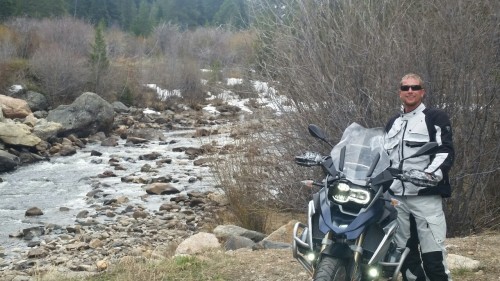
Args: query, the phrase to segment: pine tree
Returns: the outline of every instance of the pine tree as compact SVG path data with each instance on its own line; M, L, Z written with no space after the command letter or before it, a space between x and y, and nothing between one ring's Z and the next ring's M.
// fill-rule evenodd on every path
M94 80L93 82L94 86L94 90L97 94L98 89L100 88L100 84L101 78L107 71L109 66L109 61L107 57L107 48L103 33L104 27L105 26L103 21L101 21L96 28L94 44L92 46L92 51L90 55L90 63L92 68Z
M151 33L152 29L152 24L150 16L150 5L148 5L146 1L141 1L137 15L134 19L132 23L131 29L134 33L135 35L140 36L147 36Z
M0 0L0 21L3 21L14 15L15 9L15 5L14 0Z
M244 28L248 26L248 14L246 5L244 0L225 0L218 11L214 16L214 24L229 24L239 29Z

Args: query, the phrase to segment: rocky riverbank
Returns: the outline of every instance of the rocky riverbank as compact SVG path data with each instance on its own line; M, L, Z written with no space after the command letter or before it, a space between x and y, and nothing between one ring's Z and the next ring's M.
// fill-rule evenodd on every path
M160 149L134 158L121 155L114 155L104 158L98 148L88 151L93 157L89 164L107 163L107 168L89 180L89 191L86 196L87 207L76 214L74 225L61 225L49 223L23 229L10 234L11 239L18 239L25 242L26 247L7 249L0 246L0 280L29 280L29 276L39 275L46 271L95 272L106 269L108 264L129 256L153 257L165 255L170 249L195 233L212 230L218 223L218 216L224 209L226 204L211 180L203 179L198 169L207 169L216 154L229 153L234 147L230 141L231 124L235 119L238 109L225 106L221 110L222 114L214 114L198 110L185 109L181 111L167 110L160 112L126 107L119 103L111 105L91 93L85 93L72 104L47 113L32 114L19 99L10 104L10 111L0 124L5 130L0 130L0 138L4 144L2 171L11 170L38 161L49 161L54 157L64 157L83 151L90 144L98 144L102 147L122 147L124 151L148 146L151 141L164 146ZM106 178L119 178L124 190L128 184L140 184L144 192L132 198L106 190ZM43 209L35 207L25 211L27 217L38 216L43 219ZM208 190L198 191L191 187L202 181L211 186ZM161 203L157 209L152 210L145 207L153 198ZM198 145L182 146L182 138L194 139ZM173 173L165 173L163 167L185 166L184 170L172 169ZM166 132L180 132L174 137L168 139ZM140 166L129 167L131 162L141 162ZM60 207L60 212L66 212L68 207Z

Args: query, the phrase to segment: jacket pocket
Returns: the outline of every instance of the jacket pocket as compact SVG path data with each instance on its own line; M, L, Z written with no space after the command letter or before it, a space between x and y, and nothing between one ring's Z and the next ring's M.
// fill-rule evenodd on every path
M406 130L405 136L404 141L405 139L405 145L406 145L410 147L419 147L426 143L430 141L430 138L428 130L426 125L424 121L422 121L415 124Z
M429 228L433 235L436 242L439 243L443 243L446 237L446 223L444 213L439 213L441 214L424 217L427 222Z
M402 125L400 121L396 120L393 125L389 131L385 136L384 141L384 149L389 152L393 149L399 144L399 140L398 136L401 131L402 127Z

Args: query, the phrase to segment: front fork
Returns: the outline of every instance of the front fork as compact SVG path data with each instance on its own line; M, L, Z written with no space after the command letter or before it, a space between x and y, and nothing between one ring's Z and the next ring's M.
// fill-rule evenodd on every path
M362 233L356 240L355 244L350 247L353 252L353 262L351 266L348 268L350 268L350 272L351 280L357 280L356 277L358 274L359 264L362 258L363 250L362 245L365 239L365 233ZM329 245L333 244L332 233L330 230L324 237L322 241L321 254Z
M365 233L363 232L357 239L354 245L350 246L353 251L353 264L352 264L350 272L351 280L357 280L356 276L359 276L358 272L359 268L359 264L362 258L363 250L362 245L364 241L365 237Z

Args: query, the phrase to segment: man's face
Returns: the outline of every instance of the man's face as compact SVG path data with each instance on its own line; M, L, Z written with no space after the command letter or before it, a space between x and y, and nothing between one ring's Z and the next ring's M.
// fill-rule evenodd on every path
M401 83L401 88L399 92L400 97L407 112L413 110L420 105L426 91L422 88L419 90L417 90L412 87L403 87L406 86L421 86L418 80L413 78L406 78Z

